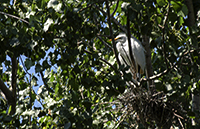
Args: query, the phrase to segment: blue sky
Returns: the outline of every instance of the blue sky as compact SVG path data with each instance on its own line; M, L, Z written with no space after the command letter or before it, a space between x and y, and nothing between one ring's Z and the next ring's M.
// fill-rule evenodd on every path
M38 90L41 85L43 85L43 82L40 76L40 75L35 73L35 66L32 66L27 72L32 75L32 74L36 77L37 77L38 80L37 81L38 86L34 86L32 87L36 94ZM40 61L41 66L42 64L42 62L47 58L48 60L48 55L51 51L53 53L55 49L56 48L50 48L47 52L46 50L46 54L43 60L42 58ZM37 107L41 107L41 105L36 99L33 106ZM24 55L21 55L21 56L23 63L25 62L26 58ZM2 63L3 69L3 73L7 70L6 66ZM56 71L57 65L54 65L55 67L52 66L51 68L52 70ZM8 57L7 55L6 60L12 61L11 60L9 56ZM19 58L19 65L23 66L21 61ZM26 75L29 80L30 78L28 74L27 73ZM58 58L60 58L59 56Z

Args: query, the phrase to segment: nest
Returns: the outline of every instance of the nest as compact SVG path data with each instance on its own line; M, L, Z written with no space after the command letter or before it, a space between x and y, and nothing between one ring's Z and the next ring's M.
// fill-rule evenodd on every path
M118 100L124 105L121 109L122 111L126 111L129 115L125 115L124 119L128 120L129 125L131 125L131 127L135 127L139 125L141 125L146 128L157 128L155 127L162 128L169 128L173 125L178 126L176 127L184 128L184 124L183 123L187 120L185 115L186 113L183 109L179 103L173 101L167 100L166 96L163 92L159 92L155 90L151 90L151 93L149 92L145 89L141 87L136 87L138 88L129 88L124 94L120 96ZM132 121L129 120L132 119Z

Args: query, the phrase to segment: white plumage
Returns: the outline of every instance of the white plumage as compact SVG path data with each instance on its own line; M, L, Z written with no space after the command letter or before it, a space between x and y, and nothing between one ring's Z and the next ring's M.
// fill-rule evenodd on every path
M131 41L131 45L132 53L134 60L131 60L131 58L129 52L128 39L126 35L127 34L121 33L115 38L116 42L117 42L116 47L119 53L118 57L120 61L120 63L125 65L125 66L129 65L130 66L130 70L126 72L131 72L131 75L132 73L134 79L136 79L136 75L139 79L138 75L135 74L137 73L142 74L144 72L146 65L145 50L142 45L140 41L134 37L132 35L130 39ZM141 68L139 72L139 67Z
M122 57L120 53L118 55L119 60L122 66L123 64L126 68L127 64L123 58ZM130 66L130 69L125 72L133 74L131 75L134 76L133 72L134 74L134 72ZM132 64L128 65L129 66Z

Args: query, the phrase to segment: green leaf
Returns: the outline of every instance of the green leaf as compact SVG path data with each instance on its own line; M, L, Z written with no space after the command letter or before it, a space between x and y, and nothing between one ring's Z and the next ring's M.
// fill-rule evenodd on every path
M8 111L8 113L9 115L12 109L12 105L10 105Z
M179 12L182 8L182 3L179 1L171 1L172 7L173 7L175 11Z
M41 65L37 63L35 67L35 72L37 73L41 71L42 71L42 66Z
M47 60L44 60L42 64L43 68L45 68L46 69L52 67L48 64Z
M168 1L166 0L156 0L156 1L159 6L163 6L167 5Z
M69 86L70 84L73 90L74 89L76 92L78 90L79 86L75 79L76 78L71 78L69 82Z
M182 26L184 22L184 21L183 17L180 17L179 20L179 25Z
M159 25L162 21L162 18L158 16L157 17L157 21Z
M172 21L173 24L177 19L177 14L174 12L169 12L169 21Z
M186 5L183 5L181 10L178 12L178 16L186 17L188 13L188 9Z
M27 70L29 70L34 64L34 62L31 62L33 61L27 58L25 60L25 65Z
M55 94L61 94L57 91L59 91L60 85L58 82L55 87Z

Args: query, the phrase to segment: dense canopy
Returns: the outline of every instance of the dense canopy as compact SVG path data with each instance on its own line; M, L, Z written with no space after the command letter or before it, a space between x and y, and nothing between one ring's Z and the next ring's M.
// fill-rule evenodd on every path
M194 0L96 0L13 0L9 1L5 0L0 0L0 7L0 88L0 128L74 128L170 128L174 127L184 128L199 127L200 119L200 100L199 96L200 86L200 50L199 46L200 38L200 0ZM120 64L114 38L122 32L127 34L129 41L131 34L141 41L145 49L146 59L146 66L149 78L143 75L141 81L137 83L132 82L131 74L125 72L130 68ZM150 91L147 90L147 80L150 84Z

